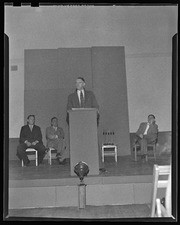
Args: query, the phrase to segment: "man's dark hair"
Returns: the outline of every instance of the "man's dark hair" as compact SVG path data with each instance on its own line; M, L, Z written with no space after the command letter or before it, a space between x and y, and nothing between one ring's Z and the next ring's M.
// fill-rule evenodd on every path
M151 115L155 120L155 116L153 114L149 114L148 117L148 119Z
M58 121L58 118L57 117L53 117L52 119L51 117L51 121L52 123L53 119L57 119Z
M76 79L81 79L85 84L85 79L83 77L79 77Z
M34 117L35 120L35 115L28 115L27 119L31 118L29 117Z

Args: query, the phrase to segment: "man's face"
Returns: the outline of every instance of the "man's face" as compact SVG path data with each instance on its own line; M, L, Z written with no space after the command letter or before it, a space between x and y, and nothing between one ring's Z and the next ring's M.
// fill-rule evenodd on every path
M83 81L84 80L78 79L76 81L76 87L78 90L82 90L84 88L85 84Z
M57 119L53 119L52 122L52 126L57 127L58 125L58 120Z
M148 122L151 124L155 122L155 120L153 116L149 116L148 118Z
M28 120L29 125L34 125L35 121L35 118L32 116L30 116Z

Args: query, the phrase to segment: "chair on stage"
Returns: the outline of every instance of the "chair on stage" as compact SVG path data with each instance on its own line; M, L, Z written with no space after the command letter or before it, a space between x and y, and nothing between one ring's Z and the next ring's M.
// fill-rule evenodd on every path
M147 162L149 157L150 159L151 156L149 154L151 148L153 151L153 157L151 158L154 158L156 162L156 151L157 139L155 142L151 144L147 144L147 151L146 160ZM139 149L140 151L140 145L137 143L135 143L133 147L134 153L134 160L137 161L137 155Z
M38 166L38 154L37 150L36 150L32 148L27 148L26 150L28 157L29 160L34 160L35 159L36 166ZM22 168L24 165L24 163L22 159ZM28 154L29 153L31 154Z
M153 174L153 188L152 193L151 212L151 217L167 217L171 216L171 167L170 165L164 166L159 166L156 164L154 165ZM165 188L165 206L162 205L159 198L157 198L158 187L159 188ZM160 179L159 180L160 176L168 176L168 178L166 179Z
M104 162L104 157L107 156L114 156L115 158L115 162L117 162L117 145L115 143L115 135L114 131L107 130L109 131L103 131L103 135L102 150L102 162Z
M49 149L47 153L48 161L49 164L52 165L52 159L55 159L56 158L57 150L52 147L49 147Z

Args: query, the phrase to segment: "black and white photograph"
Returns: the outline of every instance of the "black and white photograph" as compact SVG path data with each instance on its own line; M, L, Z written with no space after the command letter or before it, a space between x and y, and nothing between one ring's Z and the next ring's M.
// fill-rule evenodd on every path
M5 138L3 162L4 167L3 196L4 209L3 214L4 220L25 221L124 221L159 221L177 221L177 105L178 35L178 4L172 4L88 4L41 4L34 6L25 3L18 6L6 2L4 6L4 78L6 87L5 100Z

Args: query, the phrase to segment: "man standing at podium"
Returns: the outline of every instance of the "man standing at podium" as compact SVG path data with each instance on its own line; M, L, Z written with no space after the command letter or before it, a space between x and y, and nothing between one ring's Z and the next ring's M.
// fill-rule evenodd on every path
M97 126L99 122L99 106L93 92L85 89L85 81L83 77L78 77L76 80L76 90L68 96L67 109L67 115L66 120L69 126L69 115L71 118L73 124L69 127L70 137L70 144L71 152L70 150L71 170L71 175L75 174L74 173L74 167L78 161L82 161L86 162L90 169L90 173L95 174L99 174L99 161L100 157L98 155L98 140L97 135L96 118L96 114L93 113L97 111ZM93 108L97 110L72 110L76 108L76 109L89 108ZM82 125L81 121L85 122ZM88 130L89 128L89 132L84 132ZM71 117L71 112L73 116ZM82 152L88 153L86 154Z
M94 93L91 91L85 90L85 79L82 77L78 77L76 80L76 88L75 92L69 95L68 97L67 110L71 110L74 108L95 108L98 110L99 110L99 106L95 97ZM67 112L67 115L66 120L69 125L69 116ZM98 111L97 118L97 123L99 123L99 113Z
M75 92L71 94L68 96L67 111L67 115L66 120L69 125L69 117L68 110L72 110L74 108L96 108L97 110L97 126L99 123L99 116L100 118L99 111L99 106L95 97L94 93L85 89L85 81L83 77L78 77L76 80L76 88ZM107 171L103 168L101 168L97 170L99 170L103 172ZM99 163L102 164L102 163L99 156ZM97 164L96 166L93 168L96 168Z

